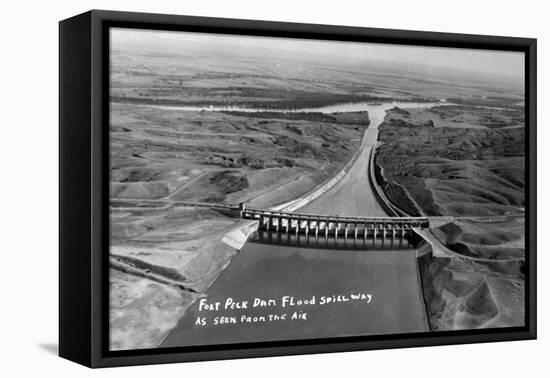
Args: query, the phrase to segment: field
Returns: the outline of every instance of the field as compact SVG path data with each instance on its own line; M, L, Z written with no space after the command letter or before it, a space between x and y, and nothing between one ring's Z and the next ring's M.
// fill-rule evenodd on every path
M379 139L383 144L379 147L376 162L383 170L383 174L389 181L397 183L406 189L418 204L417 212L428 215L481 216L499 215L522 212L524 208L524 153L525 131L523 127L484 127L479 121L486 118L485 110L471 109L463 109L461 118L469 120L463 123L457 121L439 121L440 114L455 117L456 107L438 107L435 114L433 109L411 112L397 108L389 111L384 122L381 126ZM478 121L477 127L468 127L473 118ZM450 122L457 126L449 127Z
M457 217L449 223L435 227L429 231L450 252L446 255L427 254L419 258L419 264L431 329L436 330L515 326L524 325L525 185L525 164L523 110L519 107L501 109L505 102L493 108L465 105L451 105L419 110L394 108L389 111L380 130L379 139L383 144L379 147L376 162L381 172L379 180L391 201L412 215L450 216Z

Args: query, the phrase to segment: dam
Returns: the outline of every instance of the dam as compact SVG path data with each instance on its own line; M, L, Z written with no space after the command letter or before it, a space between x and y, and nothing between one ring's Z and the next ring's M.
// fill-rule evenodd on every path
M289 296L304 298L323 295L341 295L352 292L364 292L372 295L372 302L342 303L307 310L307 320L293 320L259 323L236 323L218 324L200 311L198 301L194 302L163 342L162 347L254 342L400 333L426 332L428 328L417 263L416 230L429 227L429 218L390 217L373 191L368 172L371 153L377 142L378 126L383 120L386 110L392 107L393 103L370 105L368 110L371 123L363 137L357 159L338 182L320 195L299 208L291 211L251 208L245 206L223 205L220 210L257 223L256 230L206 293L208 301L224 301L230 297L236 301ZM243 315L265 317L272 315L281 316L280 308L260 307L246 310L229 310L220 315L238 319Z

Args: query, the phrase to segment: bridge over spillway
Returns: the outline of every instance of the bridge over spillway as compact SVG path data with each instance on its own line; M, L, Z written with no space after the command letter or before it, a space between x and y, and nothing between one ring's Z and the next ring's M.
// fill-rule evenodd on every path
M424 229L429 227L429 219L424 217L408 217L404 218L392 217L349 217L294 213L261 209L247 208L242 207L239 212L242 219L258 220L258 233L261 241L285 241L294 243L341 247L386 247L409 246L409 242L416 236L414 229Z
M170 204L180 206L212 209L231 217L236 217L247 220L257 221L256 233L259 241L268 242L288 242L295 244L314 246L335 247L376 248L411 247L410 243L419 237L415 230L428 229L431 222L439 218L417 217L374 217L326 215L302 213L246 207L244 203L237 205L197 202L151 200L152 204L157 206ZM124 200L119 199L111 201L111 206L118 207L122 206L126 209L133 204L133 200Z

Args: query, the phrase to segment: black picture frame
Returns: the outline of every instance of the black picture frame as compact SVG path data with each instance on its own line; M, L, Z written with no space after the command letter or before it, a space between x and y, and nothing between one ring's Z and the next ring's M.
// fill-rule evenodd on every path
M536 339L536 39L365 28L304 24L92 10L60 22L59 27L59 183L60 187L59 198L59 356L90 367L148 364L363 350ZM406 334L260 343L112 351L108 351L108 259L107 254L109 242L108 188L109 53L108 28L115 26L142 29L153 29L331 40L518 51L525 52L526 138L526 257L526 323L525 327L478 330L434 332L423 334Z

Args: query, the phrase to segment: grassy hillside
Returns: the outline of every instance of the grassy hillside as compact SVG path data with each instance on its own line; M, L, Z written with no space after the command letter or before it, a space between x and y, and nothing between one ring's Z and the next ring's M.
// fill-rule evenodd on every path
M442 215L460 217L448 223L429 230L452 254L429 252L418 259L430 326L431 330L444 330L522 326L525 318L524 285L525 225L523 213L525 206L525 132L521 108L507 110L482 108L471 105L457 106L452 105L426 109L390 109L381 128L379 138L381 142L376 159L387 195L397 205L411 212L415 211L411 203L415 204L423 214L434 216Z
M383 144L377 150L376 164L380 166L386 179L400 184L408 191L427 215L477 216L500 215L522 211L525 204L524 188L525 184L524 159L525 132L523 127L507 128L497 128L435 127L433 120L422 117L404 116L402 109L391 109L381 127L379 139Z

